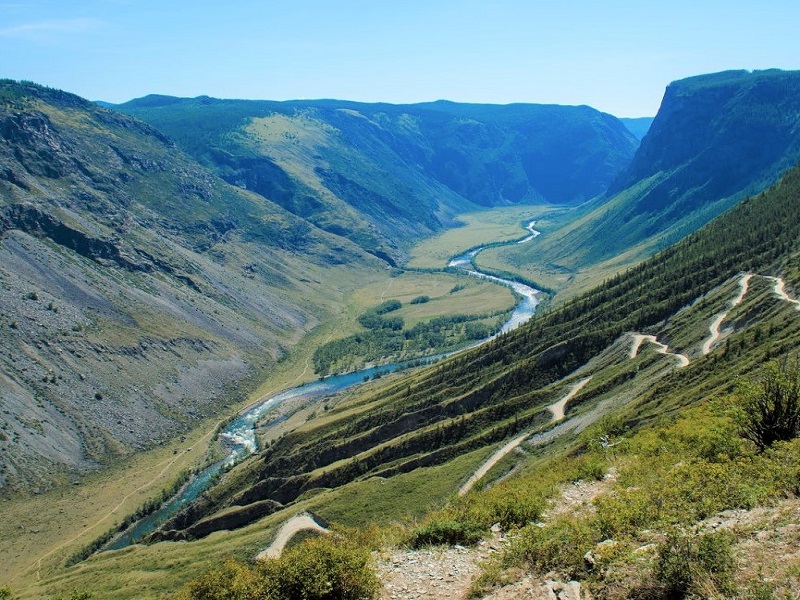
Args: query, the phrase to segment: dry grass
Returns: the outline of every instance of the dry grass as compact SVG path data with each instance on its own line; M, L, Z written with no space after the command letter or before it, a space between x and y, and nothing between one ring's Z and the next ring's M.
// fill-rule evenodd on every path
M524 227L532 220L540 218L542 214L556 210L552 205L530 205L498 208L460 215L458 219L465 224L461 227L448 230L419 244L411 250L408 266L412 268L444 268L451 257L457 253L482 244L501 241L511 241L527 235Z

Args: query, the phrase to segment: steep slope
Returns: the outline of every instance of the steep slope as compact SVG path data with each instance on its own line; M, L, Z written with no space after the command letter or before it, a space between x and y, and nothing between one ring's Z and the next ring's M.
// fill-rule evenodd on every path
M258 195L226 184L187 156L150 126L67 93L7 80L0 82L0 401L0 491L46 487L70 474L79 474L121 454L158 442L185 429L192 421L242 397L248 380L273 365L299 337L328 315L345 292L382 270L381 263L345 240L326 234Z
M587 204L572 222L542 238L536 247L512 249L506 252L507 261L513 264L535 263L555 273L562 269L574 272L605 262L612 274L621 265L629 264L673 243L730 208L747 195L758 192L776 181L784 171L800 159L800 72L771 71L734 71L694 77L672 83L667 87L660 109L633 160L612 183L604 197Z
M415 105L365 104L332 100L284 102L221 100L204 97L189 99L151 96L119 105L116 109L143 119L176 140L180 146L229 182L258 192L330 232L348 237L372 253L399 259L408 243L447 225L454 213L489 206L544 200L557 203L574 203L600 194L632 157L638 141L616 118L587 107L524 105L493 106L439 102Z
M612 410L627 409L637 423L729 389L731 379L759 368L766 358L785 355L800 341L800 321L795 305L777 290L774 277L782 274L793 289L800 281L800 168L794 168L772 189L746 201L684 241L575 300L486 345L418 373L359 393L267 447L260 457L238 467L199 504L171 522L167 528L181 529L219 509L244 513L249 504L269 499L288 505L314 492L377 476L388 478L445 462L476 449L496 444L526 432L537 445L576 433ZM555 407L579 382L583 385L566 406L567 420L550 430ZM716 337L721 323L725 323L725 340ZM164 537L180 537L185 534L167 531Z

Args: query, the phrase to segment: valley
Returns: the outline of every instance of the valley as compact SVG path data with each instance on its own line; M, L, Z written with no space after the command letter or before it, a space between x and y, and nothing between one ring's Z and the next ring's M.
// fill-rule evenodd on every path
M56 597L87 589L96 598L201 598L203 586L226 586L263 572L286 573L278 547L297 565L327 543L373 565L387 584L419 559L434 572L446 567L427 550L437 545L473 578L458 588L472 597L509 598L524 591L589 590L595 597L775 597L800 593L799 543L789 512L799 492L798 431L788 425L773 439L752 425L759 395L800 381L796 352L800 339L800 161L797 72L721 72L671 83L648 132L633 135L620 120L586 107L468 105L446 102L398 105L329 101L268 102L150 96L108 108L35 84L0 81L0 279L4 283L0 308L0 447L0 582L22 599ZM192 493L127 540L116 535L137 517L157 509L189 480ZM786 565L772 568L764 530L775 526ZM678 561L688 554L702 568L693 571Z
M155 497L184 471L195 468L217 452L213 439L223 423L212 419L165 448L138 454L136 459L82 479L79 492L62 489L23 501L6 500L2 512L21 527L5 529L6 540L14 539L16 544L2 543L0 547L12 553L0 556L10 573L19 573L9 583L18 587L26 581L46 579L43 575L94 540L150 498ZM279 371L262 383L239 412L274 403L269 400L276 397L281 403L269 414L285 414L286 421L277 420L273 428L258 427L260 442L267 442L294 428L308 418L315 409L315 399L323 398L376 373L389 373L394 367L373 367L363 372L316 381L311 364L313 349L324 339L329 341L355 325L355 319L342 314L337 320L321 327L305 340L288 359L279 363ZM393 299L406 303L423 293L448 297L448 307L443 311L435 309L435 302L426 303L427 314L418 314L417 319L431 319L439 314L458 313L478 307L483 311L499 301L498 308L507 309L514 301L513 296L503 287L493 283L479 283L465 277L445 274L408 272L356 290L347 306L352 310ZM460 232L459 241L468 247L489 241L489 233L481 226L472 225ZM465 305L452 302L453 295L447 292L459 284L467 294ZM516 228L509 226L509 239L515 240L525 236L521 223L516 222ZM504 220L508 209L495 209L494 213ZM50 548L41 545L41 539L53 540ZM79 528L63 528L66 523L81 524ZM263 412L256 408L253 419L264 420L255 414ZM454 246L451 255L460 248Z

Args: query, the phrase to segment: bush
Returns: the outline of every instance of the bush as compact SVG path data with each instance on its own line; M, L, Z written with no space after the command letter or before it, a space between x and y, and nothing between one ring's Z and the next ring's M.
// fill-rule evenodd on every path
M384 302L372 310L377 314L380 315L384 314L398 310L403 307L400 301L393 299Z
M381 586L371 565L371 556L368 547L350 542L336 535L327 535L309 539L300 545L287 549L279 559L268 560L256 567L266 583L266 598L277 600L357 600L375 597Z
M309 539L294 547L285 550L279 558L266 560L251 568L245 564L231 559L218 568L204 574L184 586L177 596L178 600L356 600L375 598L380 586L371 565L371 556L367 545L358 543L358 538L346 538L333 534Z
M433 545L474 545L483 538L484 528L478 523L449 520L439 520L419 528L413 532L409 541L410 545L415 548Z
M732 575L735 565L732 550L734 539L733 533L725 531L714 533L687 535L673 530L659 546L655 573L657 581L662 585L669 596L683 598L690 594L702 597L710 597L720 595L729 596L733 590Z
M753 381L745 382L739 389L737 419L742 437L751 441L762 451L777 441L791 440L800 434L800 365L796 358L770 362L760 376Z
M263 592L263 581L245 564L228 558L220 567L207 572L196 579L186 584L176 596L176 600L257 600L266 597Z
M426 303L430 301L430 297L426 295L421 295L411 300L409 303L413 305Z
M593 548L600 538L590 519L580 518L571 515L557 517L545 527L530 525L522 529L519 536L513 543L509 554L523 560L535 572L542 574L552 571L564 573L570 577L575 577L585 568L584 555Z

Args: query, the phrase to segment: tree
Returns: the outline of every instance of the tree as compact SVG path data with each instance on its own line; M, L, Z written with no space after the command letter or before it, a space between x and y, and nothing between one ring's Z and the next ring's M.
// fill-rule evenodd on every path
M763 452L775 442L793 439L800 434L800 362L794 357L768 363L757 377L742 384L738 392L738 403L737 420L742 437L751 441Z

